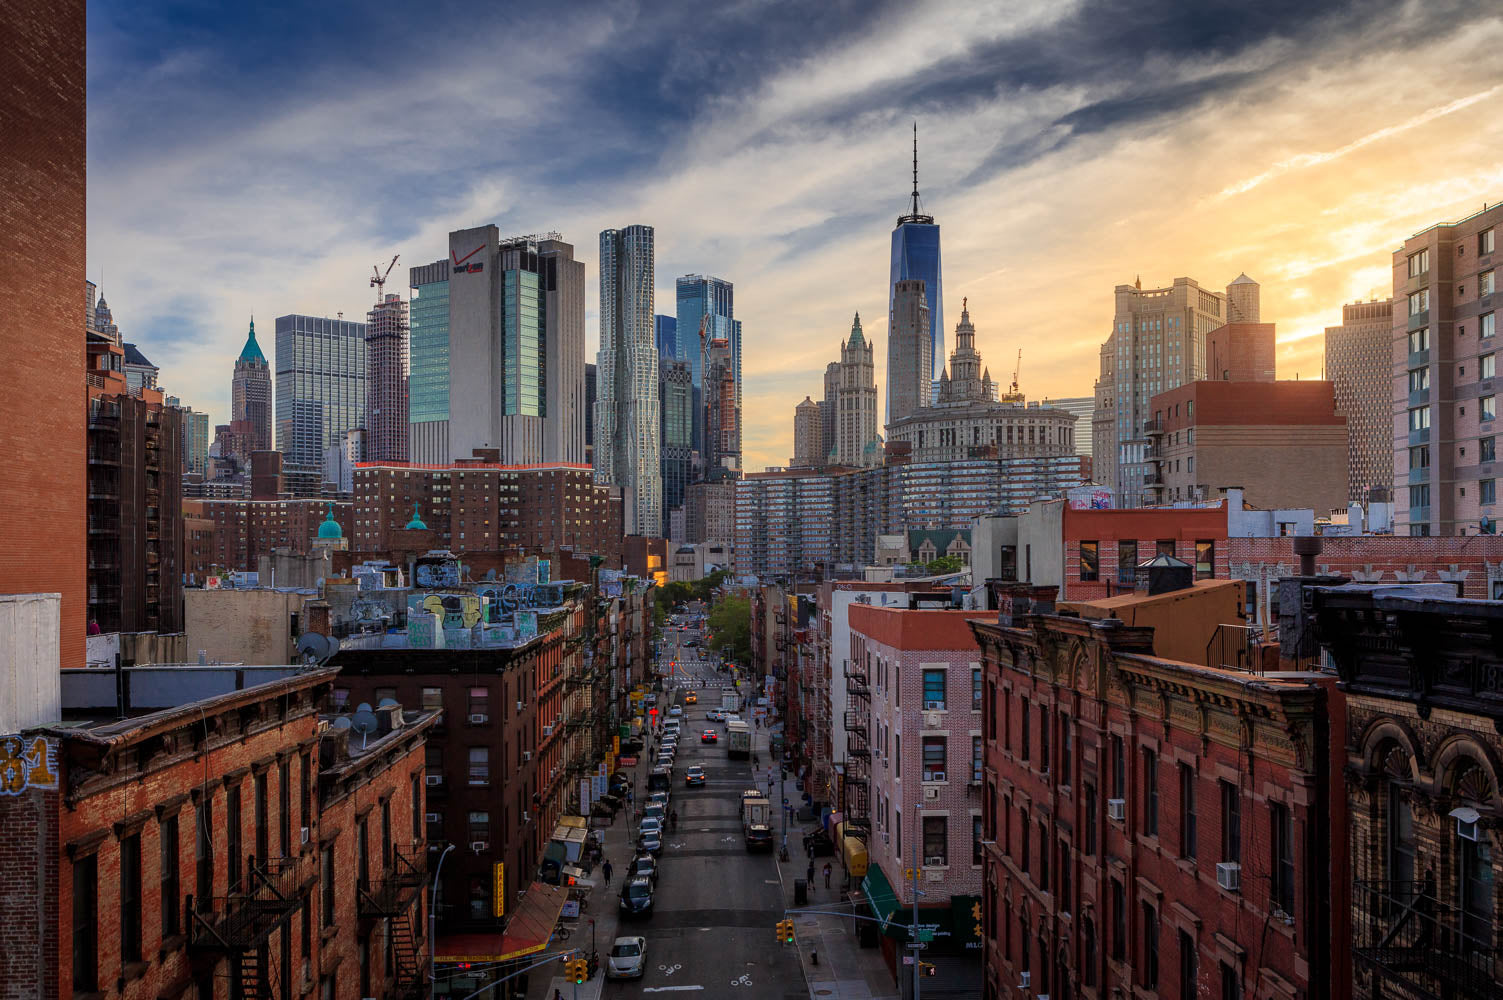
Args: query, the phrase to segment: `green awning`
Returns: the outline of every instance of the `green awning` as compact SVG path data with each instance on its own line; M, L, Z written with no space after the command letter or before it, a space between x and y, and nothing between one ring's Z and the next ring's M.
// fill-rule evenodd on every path
M901 904L889 881L877 863L871 862L862 883L862 890L875 917L882 921L884 932L895 911L900 910Z

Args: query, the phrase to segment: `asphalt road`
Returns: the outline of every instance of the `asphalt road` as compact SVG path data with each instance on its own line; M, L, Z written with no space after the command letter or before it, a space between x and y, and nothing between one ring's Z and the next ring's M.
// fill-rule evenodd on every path
M679 659L680 672L666 680L665 689L682 705L682 687L700 691L700 704L684 707L672 805L679 814L678 830L668 834L660 861L661 873L652 917L620 923L617 934L642 934L647 940L647 973L640 982L607 982L604 997L705 997L744 1000L807 1000L809 993L796 948L777 944L774 925L782 918L784 894L772 853L746 853L738 815L740 792L753 784L749 760L728 760L725 744L701 745L698 734L707 727L723 733L723 726L706 721L704 711L719 704L717 687L729 681L708 662ZM706 786L686 788L682 776L692 764L703 764L709 777ZM711 685L701 691L696 685L701 679ZM664 697L663 708L674 703Z

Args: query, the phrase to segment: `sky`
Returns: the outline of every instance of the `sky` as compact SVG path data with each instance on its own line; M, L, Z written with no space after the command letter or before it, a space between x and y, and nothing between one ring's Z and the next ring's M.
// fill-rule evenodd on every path
M749 471L789 461L795 404L822 391L822 376L859 310L883 381L890 233L910 191L911 128L918 122L922 205L941 224L946 316L953 328L965 296L992 377L1006 383L1021 348L1020 386L1030 399L1091 395L1119 283L1163 286L1184 275L1218 291L1243 271L1262 283L1262 320L1277 323L1279 378L1320 377L1323 328L1339 323L1342 303L1390 294L1392 253L1407 236L1503 200L1503 7L1478 3L1177 0L944 2L480 4L431 0L423 5L92 3L89 11L89 267L122 330L159 368L162 387L225 423L232 366L254 313L270 358L272 318L289 312L361 318L374 300L370 269L401 255L392 283L405 293L407 268L445 255L448 231L494 222L505 235L558 230L588 265L587 352L597 349L598 231L638 223L656 227L656 312L673 314L675 276L703 272L734 281L744 347L744 465Z

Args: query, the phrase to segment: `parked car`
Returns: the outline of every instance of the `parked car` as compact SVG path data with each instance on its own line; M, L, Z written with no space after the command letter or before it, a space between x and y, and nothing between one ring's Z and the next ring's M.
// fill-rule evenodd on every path
M656 832L642 834L639 839L639 845L640 849L654 856L660 854L662 849L662 842L660 833Z
M645 877L630 878L623 886L619 898L619 910L621 915L627 917L650 916L653 910L654 896L653 886L650 879Z
M662 828L664 817L661 815L644 816L639 826L639 832L644 836L649 833L660 834Z
M617 937L614 941L608 957L607 978L625 979L630 978L641 978L644 974L646 966L645 958L646 948L646 938L639 936Z
M655 886L659 872L657 861L652 855L639 853L634 856L629 863L626 878L644 877L649 878Z

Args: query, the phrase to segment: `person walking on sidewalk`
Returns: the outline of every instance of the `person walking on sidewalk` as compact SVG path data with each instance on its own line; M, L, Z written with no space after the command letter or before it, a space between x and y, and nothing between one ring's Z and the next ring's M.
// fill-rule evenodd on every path
M613 868L609 860L603 860L602 865L602 869L604 876L604 885L608 887L611 881ZM826 882L828 887L829 873L829 866L827 863L826 868Z
M812 889L814 887L815 871L815 864L811 857L808 863L806 877L806 884Z
M823 875L825 888L830 888L832 872L832 868L831 863L826 862L823 867ZM607 866L607 874L609 870Z

